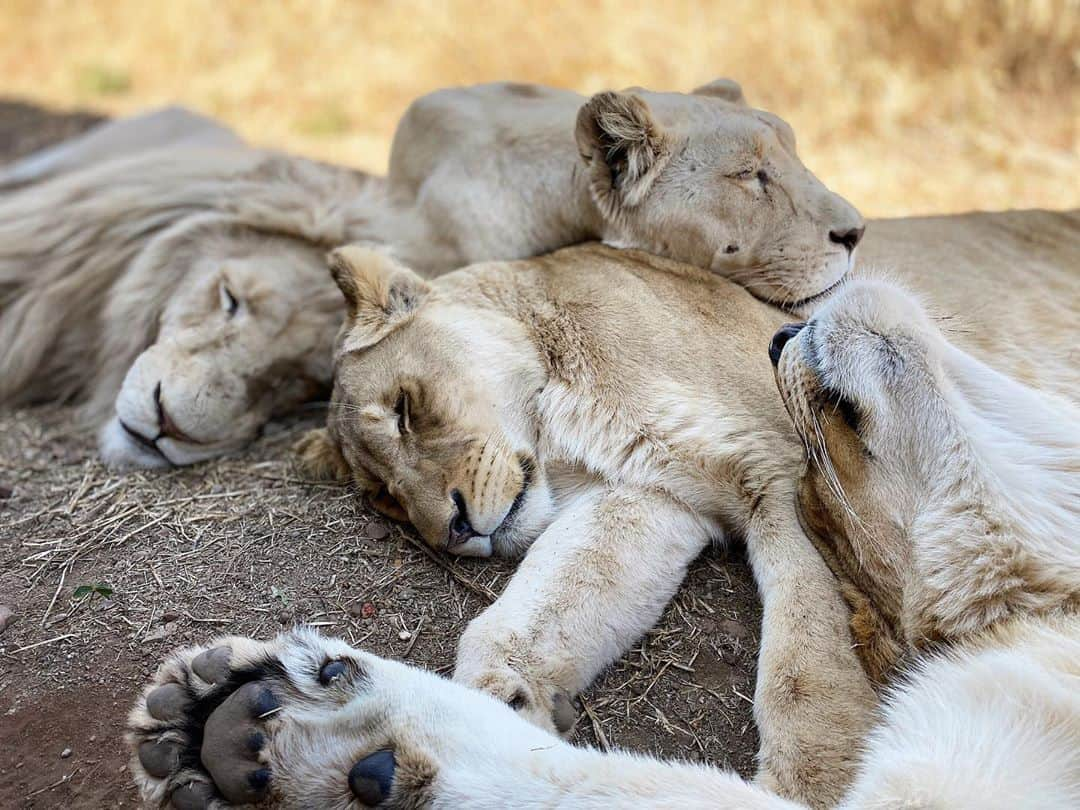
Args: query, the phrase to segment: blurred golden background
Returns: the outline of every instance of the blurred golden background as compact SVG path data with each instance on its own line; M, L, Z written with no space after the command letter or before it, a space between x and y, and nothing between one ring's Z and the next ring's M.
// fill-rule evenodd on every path
M723 74L742 82L749 102L785 117L798 133L802 158L832 187L873 216L1015 207L1080 206L1080 0L826 0L622 3L605 0L496 2L353 0L4 0L0 7L0 95L57 108L86 108L121 114L176 101L227 121L251 141L383 172L395 123L411 99L437 87L499 79L540 82L589 92L638 84L655 89L686 90Z

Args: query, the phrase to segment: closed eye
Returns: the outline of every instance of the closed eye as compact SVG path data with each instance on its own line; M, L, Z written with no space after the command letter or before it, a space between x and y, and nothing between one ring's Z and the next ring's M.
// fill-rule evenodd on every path
M406 435L410 430L410 402L408 393L404 389L400 389L398 397L394 409L397 416L397 428L400 435Z
M827 402L826 409L834 413L838 413L850 429L858 435L862 421L862 414L856 405L835 390L826 388L822 393Z
M227 283L223 280L219 286L219 297L221 308L229 318L235 316L240 306L240 302L228 287Z

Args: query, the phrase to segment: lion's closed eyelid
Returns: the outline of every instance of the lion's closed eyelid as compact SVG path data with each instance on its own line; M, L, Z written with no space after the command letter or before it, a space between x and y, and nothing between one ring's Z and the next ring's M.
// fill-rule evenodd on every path
M749 164L725 172L724 176L730 179L748 179L754 175L758 170L757 164Z
M399 390L394 407L394 412L397 418L397 427L399 434L403 435L410 432L411 424L410 412L411 408L410 395L407 389L403 388Z
M233 291L229 284L228 278L223 276L220 281L218 287L218 294L220 306L227 316L231 318L236 315L240 308L241 300Z
M825 402L825 409L839 414L843 420L853 432L859 435L864 420L861 409L850 399L831 387L823 386L821 393Z

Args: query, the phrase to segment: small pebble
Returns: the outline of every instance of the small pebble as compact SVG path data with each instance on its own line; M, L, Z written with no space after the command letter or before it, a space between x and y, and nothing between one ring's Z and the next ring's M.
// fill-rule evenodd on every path
M66 748L60 753L60 758L65 759L70 757L73 753L71 748Z
M413 636L408 630L403 630L398 633L398 638L403 641L408 641Z
M366 528L365 533L368 538L379 540L385 539L389 534L389 529L384 525L380 523L370 523Z
M355 603L348 606L347 611L352 617L357 618L369 619L376 615L377 611L373 603L369 602Z

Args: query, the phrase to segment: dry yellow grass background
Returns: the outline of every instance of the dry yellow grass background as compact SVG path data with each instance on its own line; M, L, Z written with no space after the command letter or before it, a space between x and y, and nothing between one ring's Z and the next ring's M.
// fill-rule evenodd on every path
M118 114L176 100L223 119L254 141L382 172L395 122L412 98L436 87L496 79L535 81L588 91L639 84L656 89L684 89L725 74L741 81L751 102L784 116L797 129L802 157L825 181L871 215L1032 206L1080 206L1080 0L826 0L620 3L603 0L506 2L347 0L259 2L255 0L4 0L0 5L0 94L58 107L90 107Z

